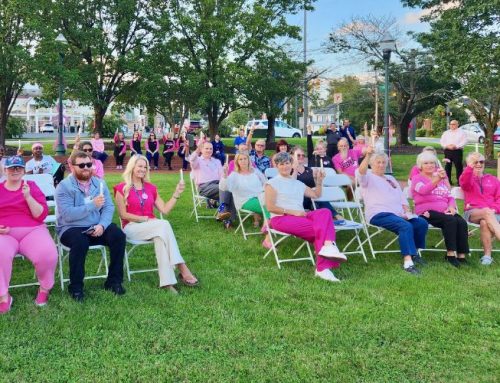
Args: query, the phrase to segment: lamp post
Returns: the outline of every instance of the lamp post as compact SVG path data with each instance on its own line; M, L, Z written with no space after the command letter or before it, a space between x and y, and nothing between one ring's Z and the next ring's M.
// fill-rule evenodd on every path
M384 153L389 156L389 115L388 111L389 97L389 65L391 54L396 48L395 41L390 34L386 34L380 42L379 45L382 51L385 68L385 79L384 102ZM393 173L388 161L386 169L386 174Z
M60 66L61 70L59 74L59 117L58 138L58 142L56 148L56 155L65 155L66 151L63 142L63 88L62 73L62 69L64 57L64 53L61 51L59 54L60 62ZM55 41L60 44L66 44L67 41L61 32L56 38Z

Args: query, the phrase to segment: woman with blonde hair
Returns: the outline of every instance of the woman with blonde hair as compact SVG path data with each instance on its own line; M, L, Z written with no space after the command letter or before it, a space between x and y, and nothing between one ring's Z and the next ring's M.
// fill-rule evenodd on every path
M185 263L180 253L175 236L169 222L164 219L157 219L154 214L154 207L163 214L168 214L174 207L185 188L184 181L179 181L170 199L166 202L161 198L155 185L149 182L149 162L145 156L136 155L131 157L123 174L124 181L114 187L117 207L119 215L122 221L123 230L129 239L136 240L153 240L158 264L158 269L160 280L160 288L166 288L174 293L178 293L174 286L177 282L174 270L176 265L180 272L179 277L186 286L196 286L198 282Z

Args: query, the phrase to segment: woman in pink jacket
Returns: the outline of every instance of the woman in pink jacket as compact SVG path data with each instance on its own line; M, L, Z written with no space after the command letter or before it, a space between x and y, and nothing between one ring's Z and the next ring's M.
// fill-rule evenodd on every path
M355 182L355 172L358 167L358 159L364 154L360 151L355 149L349 149L349 144L346 138L339 139L338 146L339 152L333 158L333 164L336 171L340 174L344 174L348 176L351 180L354 186Z
M451 196L449 183L444 169L440 169L436 170L436 165L437 157L431 152L425 151L417 156L417 165L421 172L411 179L411 190L415 204L415 213L419 215L432 225L440 228L444 237L447 253L446 260L452 265L457 267L466 262L465 256L469 251L467 222L458 214L455 199Z
M480 235L484 251L484 255L481 259L481 264L486 265L490 265L493 260L491 255L492 249L493 237L500 241L500 181L495 177L489 174L484 174L484 164L485 160L481 153L474 152L469 154L466 160L467 166L460 177L459 182L462 189L465 195L464 209L465 211L464 216L469 221L480 225Z
M6 175L6 180L0 184L0 314L5 314L11 309L13 299L8 292L12 270L13 260L17 253L24 256L33 263L40 286L35 302L36 306L43 306L47 304L50 291L54 284L54 276L58 258L56 246L45 224L44 220L48 213L48 209L44 195L33 181L22 181L25 173L25 164L22 157L14 156L7 159L4 166Z

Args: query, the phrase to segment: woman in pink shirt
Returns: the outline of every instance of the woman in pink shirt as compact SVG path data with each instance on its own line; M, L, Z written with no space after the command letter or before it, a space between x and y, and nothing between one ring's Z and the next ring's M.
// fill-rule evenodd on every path
M419 215L426 220L430 224L441 229L443 234L447 251L446 260L452 265L457 267L466 262L465 254L469 253L467 222L458 214L455 199L451 196L449 183L444 169L436 170L436 164L437 158L432 152L426 151L417 156L417 165L421 171L411 179L411 189L415 204L415 213Z
M123 175L124 182L115 186L115 195L118 212L122 222L123 229L128 238L134 240L153 240L157 259L160 282L160 288L165 288L176 294L177 292L174 286L177 282L174 270L176 266L180 272L179 277L186 286L196 286L198 281L188 268L180 253L174 233L170 224L167 220L155 218L154 208L167 215L174 207L185 188L183 179L178 183L172 197L166 202L161 198L155 185L149 182L149 161L143 155L136 155L130 158Z
M56 246L45 224L44 220L48 213L48 209L44 195L33 181L23 181L25 165L22 157L14 156L7 159L4 166L6 175L6 180L0 184L0 314L6 313L10 310L13 299L8 292L14 257L19 254L24 256L33 263L40 286L35 301L36 306L43 306L47 304L50 291L54 284L54 276L58 258Z
M103 163L105 162L108 156L105 152L105 147L104 142L100 137L99 131L94 133L94 138L91 139L91 143L94 151L93 157L97 158L99 160Z
M479 153L470 153L466 158L467 165L459 180L462 189L465 195L464 210L465 210L464 217L469 221L480 225L481 241L483 245L484 255L481 259L481 264L489 266L492 262L492 240L495 238L500 241L500 181L495 177L489 174L484 174L484 157Z
M335 170L340 174L348 175L354 186L355 180L355 172L358 167L358 159L363 155L361 151L356 149L349 149L349 145L346 138L339 139L338 145L339 153L333 157L333 162Z

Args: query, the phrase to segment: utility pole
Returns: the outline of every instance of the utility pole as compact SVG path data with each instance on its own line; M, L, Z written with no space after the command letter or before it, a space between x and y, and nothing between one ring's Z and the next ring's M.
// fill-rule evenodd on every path
M303 109L304 107L303 116L303 136L305 137L307 133L308 117L308 90L307 71L304 80L304 86ZM304 57L304 64L308 63L307 62L307 11L305 6L304 9L304 22L303 31L304 53L303 51Z
M379 102L378 83L378 78L376 74L376 78L375 95L375 114L374 119L375 121L374 126L377 131L378 131L378 106Z

